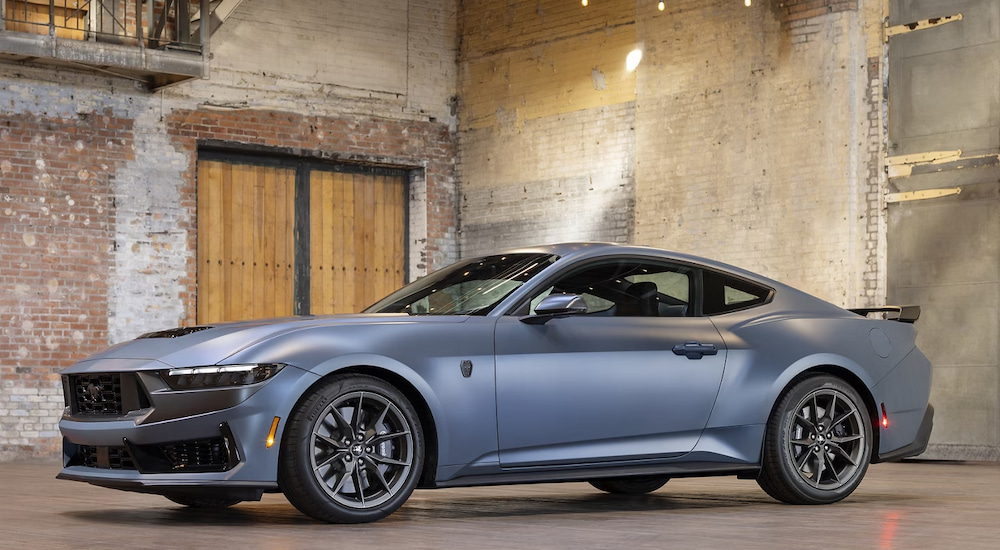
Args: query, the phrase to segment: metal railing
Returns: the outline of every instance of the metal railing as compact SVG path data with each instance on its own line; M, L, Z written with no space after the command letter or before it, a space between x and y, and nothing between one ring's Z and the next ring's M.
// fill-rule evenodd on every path
M202 53L202 45L208 42L208 26L200 24L209 11L210 0L0 0L0 14L3 30L53 36L63 38L129 45L145 48L181 50Z

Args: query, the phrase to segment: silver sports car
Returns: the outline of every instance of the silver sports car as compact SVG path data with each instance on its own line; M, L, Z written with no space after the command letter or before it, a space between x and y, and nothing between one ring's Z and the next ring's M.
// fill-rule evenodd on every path
M459 262L406 286L357 315L290 318L176 328L144 335L75 364L62 374L67 406L60 424L64 440L64 467L58 477L118 489L160 494L184 506L224 507L280 490L303 514L329 522L366 522L381 519L399 508L415 488L585 480L606 493L641 494L656 490L674 476L730 475L756 480L769 495L787 503L812 504L839 502L859 485L870 463L918 455L927 446L934 410L928 403L932 366L915 345L916 306L849 311L753 273L705 259L648 248L602 244L567 244L516 250Z

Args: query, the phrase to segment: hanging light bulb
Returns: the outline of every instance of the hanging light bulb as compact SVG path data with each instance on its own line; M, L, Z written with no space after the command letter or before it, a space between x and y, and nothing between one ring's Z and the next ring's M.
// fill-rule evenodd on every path
M664 11L665 7L665 4L663 0L661 0L658 4L658 10L660 11Z
M750 7L752 4L752 0L745 0L745 6Z
M581 0L581 2L584 7L588 6L589 2L588 0Z

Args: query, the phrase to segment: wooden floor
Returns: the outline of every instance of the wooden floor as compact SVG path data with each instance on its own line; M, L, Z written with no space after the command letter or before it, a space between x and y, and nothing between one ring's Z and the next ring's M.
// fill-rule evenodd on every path
M114 491L75 482L54 480L58 467L50 464L0 464L0 506L4 527L0 548L164 548L269 549L316 548L460 548L465 549L612 548L835 549L939 548L943 549L1000 548L1000 464L907 463L874 465L857 492L841 504L822 506L787 506L772 501L752 482L732 478L676 479L649 496L634 498L611 497L580 483L419 491L395 514L376 524L347 526L320 524L298 513L281 495L266 495L262 502L241 504L224 511L200 512L176 506L162 497Z

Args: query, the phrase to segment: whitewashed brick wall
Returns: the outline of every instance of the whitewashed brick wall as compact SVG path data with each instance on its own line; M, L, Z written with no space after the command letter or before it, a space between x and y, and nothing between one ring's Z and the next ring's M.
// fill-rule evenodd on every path
M638 28L648 53L637 75L637 165L635 242L713 257L770 276L844 306L869 302L865 284L869 248L878 242L868 231L870 161L869 148L868 61L856 11L844 11L793 23L786 28L766 10L750 10L735 3L714 2L711 6L689 4L690 9L644 20Z
M575 20L569 12L584 9L542 2L535 17L513 8L506 12L477 4L477 12L464 15L463 25L476 36L463 38L461 100L474 106L474 112L462 111L460 148L462 254L467 256L510 245L586 239L632 242L712 257L772 276L843 306L858 306L884 300L884 227L880 225L881 161L881 4L838 1L755 3L749 8L733 1L676 0L660 13L654 5L611 1ZM598 64L612 82L621 82L624 57L612 62L603 49L558 46L600 27L599 14L616 49L642 48L645 57L635 73L634 95L612 95L613 105L574 109L579 93L566 88L591 76L580 68ZM482 52L491 52L495 73L480 68ZM519 63L522 57L536 59L540 69L526 72ZM551 33L542 32L531 22L552 23ZM623 29L629 29L631 44L622 43ZM625 182L616 195L609 189Z
M609 107L579 111L525 122L523 128L504 127L498 132L491 128L466 131L463 135L461 172L461 242L463 256L483 254L505 248L563 241L590 241L627 242L631 232L634 202L634 104L626 103Z

